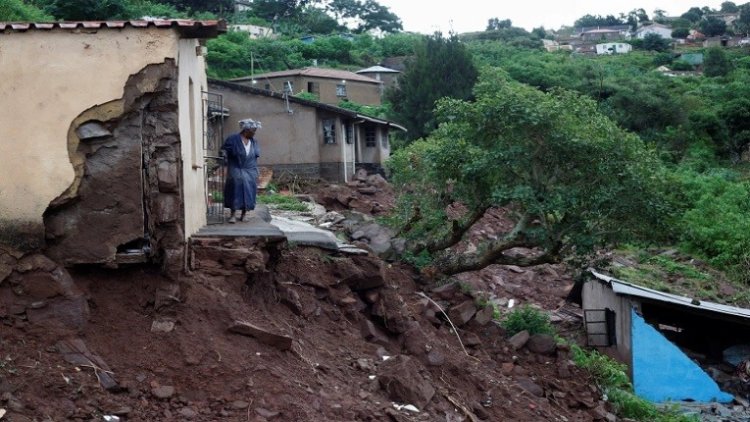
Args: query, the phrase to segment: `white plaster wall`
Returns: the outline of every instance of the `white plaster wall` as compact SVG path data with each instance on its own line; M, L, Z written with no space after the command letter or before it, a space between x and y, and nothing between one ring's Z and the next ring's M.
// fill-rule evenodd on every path
M206 196L204 172L204 149L203 108L202 91L207 91L207 83L204 57L199 52L201 48L197 39L180 39L178 45L179 49L178 60L178 87L179 125L181 140L181 152L183 167L184 223L185 223L184 234L186 239L206 224Z
M160 63L176 55L178 35L170 30L152 28L144 29L125 28L120 30L106 29L97 31L33 30L22 33L9 31L0 34L0 158L0 219L7 221L29 222L41 225L43 213L51 201L63 193L74 180L74 172L67 149L67 134L72 121L80 114L91 107L121 98L124 86L129 76L136 73L149 64Z

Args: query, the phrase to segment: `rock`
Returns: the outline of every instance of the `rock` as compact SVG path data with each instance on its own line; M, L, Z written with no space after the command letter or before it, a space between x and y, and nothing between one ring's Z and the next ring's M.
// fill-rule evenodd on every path
M533 334L528 340L526 347L531 351L538 354L547 355L553 355L556 350L556 342L553 336L546 334Z
M368 173L366 169L361 168L357 170L355 174L355 178L357 181L366 182L368 178Z
M267 419L271 419L277 416L281 413L275 411L271 411L267 409L259 407L255 408L255 412L260 416Z
M165 320L153 320L151 328L151 332L164 333L168 333L174 330L175 325L175 321Z
M16 259L11 255L6 253L0 248L0 285L12 273L16 265Z
M502 374L507 376L513 373L515 365L511 362L503 362L501 366L501 370Z
M177 172L178 174L177 164L169 161L163 161L158 164L157 173L159 191L164 192L176 192L179 188Z
M476 416L481 420L487 420L491 417L490 416L486 409L479 403L475 402L472 406L473 411Z
M447 283L432 290L432 293L441 299L446 299L444 300L450 299L460 291L460 287L458 282L453 282Z
M366 341L381 345L386 346L390 345L390 341L387 335L381 330L373 324L370 320L366 319L361 319L360 331L363 337Z
M380 367L381 374L379 378L380 385L386 392L392 400L398 403L407 403L415 405L417 408L422 409L428 404L435 394L435 390L433 386L421 376L417 369L416 363L410 358L406 356L401 355L386 361Z
M76 133L81 141L107 137L111 137L112 133L101 124L101 122L95 121L90 121L81 125L76 129Z
M735 367L740 364L744 360L750 358L750 345L746 344L742 344L729 347L723 351L723 358L725 362Z
M336 195L336 199L340 204L348 207L350 202L351 201L355 199L354 197L347 193L338 193L340 194Z
M543 388L530 379L525 377L520 377L516 379L517 384L523 389L533 395L539 397L544 397L544 392Z
M570 378L572 374L571 375L570 367L569 363L567 361L563 361L558 367L557 373L559 378L564 379Z
M429 340L422 330L418 322L412 322L411 327L406 332L402 334L402 338L404 347L411 355L421 356L427 352L426 346Z
M173 396L175 392L175 388L172 386L159 386L152 388L151 392L154 397L161 399L168 399Z
M389 185L388 181L379 174L375 174L367 176L366 181L367 184L382 189L388 186Z
M590 414L594 420L605 420L608 413L606 409L603 404L602 406L601 404L590 410Z
M427 357L427 361L428 365L433 366L442 366L445 362L445 357L443 352L436 348L434 348L428 352Z
M528 341L530 337L528 331L524 330L512 336L508 341L513 349L517 350L525 346Z
M116 416L126 416L132 412L132 408L128 406L123 406L121 407L116 409L110 412L107 413L109 413Z
M615 414L608 412L607 413L604 419L608 422L617 422L617 417Z
M185 418L190 419L192 419L198 416L198 414L196 411L189 407L184 407L178 411L178 415L179 414Z
M249 403L244 401L239 400L237 401L233 401L230 405L231 408L235 410L243 410L248 408L250 404Z
M519 274L523 273L526 271L515 265L509 265L504 268L506 268L510 271Z
M354 266L349 266L349 274L342 273L341 281L346 284L354 291L359 291L377 288L385 285L385 266L383 261L374 257L366 256L353 256L350 261ZM337 265L336 270L343 270L341 266Z
M10 393L3 393L1 401L5 402L9 410L13 412L20 413L24 411L25 407L23 403L20 400Z
M477 310L476 306L473 300L466 300L458 305L453 307L448 311L448 315L454 325L458 327L462 326L469 322L475 314Z
M245 321L234 321L227 331L234 333L252 337L262 343L282 351L291 350L293 339L287 336L276 334Z
M487 325L493 318L494 312L494 308L491 306L486 306L479 310L474 317L474 321L481 326Z
M470 332L467 332L461 337L465 346L472 347L478 346L481 345L481 341L479 337L474 333Z
M383 326L389 332L395 334L400 334L404 333L410 328L411 318L411 313L403 299L396 289L381 289L379 300L372 307L371 311L372 315L383 318Z

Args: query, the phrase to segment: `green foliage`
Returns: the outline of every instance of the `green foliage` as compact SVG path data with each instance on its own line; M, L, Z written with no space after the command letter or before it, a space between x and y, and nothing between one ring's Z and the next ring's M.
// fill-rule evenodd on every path
M574 26L578 28L583 27L590 27L607 26L622 25L626 23L626 22L612 15L607 15L603 17L599 15L593 16L595 15L588 14L578 19L574 22Z
M537 247L549 253L584 253L597 245L640 237L652 238L663 232L670 207L662 200L666 182L666 173L657 156L636 137L622 130L597 110L597 105L591 100L568 91L557 90L547 93L505 80L502 74L492 73L483 76L476 88L476 102L446 99L439 102L438 115L443 124L430 138L414 142L411 146L395 152L390 161L393 182L400 194L397 204L404 236L415 238L441 238L447 231L445 207L453 201L462 203L472 212L487 206L512 207L520 225L510 237L528 247ZM421 215L417 222L410 218L413 209L419 209Z
M317 94L304 91L302 91L295 94L294 93L294 97L310 101L319 101L319 95Z
M652 403L633 394L632 385L627 375L627 367L611 358L594 350L587 351L574 344L571 348L573 360L577 365L590 373L611 402L618 416L646 422L699 422L694 417L682 415L675 409L660 410Z
M179 12L174 6L157 1L143 0L78 0L74 1L64 0L37 0L37 4L56 19L61 20L87 20L138 19L143 17L184 18L188 16L186 12Z
M686 27L681 27L679 28L675 28L672 32L671 36L674 38L679 39L684 39L688 37L690 33L690 29Z
M342 100L338 105L339 107L355 111L359 113L374 117L386 118L391 112L391 108L389 103L384 103L378 106L363 105L347 100Z
M266 194L257 196L257 202L261 204L267 204L272 206L276 209L290 211L308 211L309 209L305 203L293 196L278 194Z
M651 51L663 52L667 51L671 49L671 41L662 37L658 34L653 33L649 33L642 39L635 39L630 41L634 48L642 50Z
M0 21L8 22L23 21L41 22L52 21L53 17L47 14L39 8L31 4L27 4L22 0L0 0Z
M549 317L545 312L530 306L525 305L511 311L500 324L506 331L507 335L512 336L519 332L526 330L531 334L554 334L555 332L550 322Z
M402 256L403 261L408 263L412 265L416 268L420 270L428 267L432 262L433 258L427 250L423 250L416 254L410 251L406 251Z
M720 35L723 35L727 30L727 26L724 20L720 18L714 16L710 16L701 20L699 25L700 31L704 34L709 37Z
M715 77L726 76L731 70L731 64L725 52L719 47L711 47L706 52L704 62L704 75L710 77Z
M406 68L399 79L399 88L388 92L386 98L392 104L395 120L403 122L407 129L409 139L417 139L430 133L437 125L434 113L435 101L445 97L464 99L469 99L478 74L470 53L455 33L446 38L438 32L432 36L423 38L416 48L414 60L407 62Z

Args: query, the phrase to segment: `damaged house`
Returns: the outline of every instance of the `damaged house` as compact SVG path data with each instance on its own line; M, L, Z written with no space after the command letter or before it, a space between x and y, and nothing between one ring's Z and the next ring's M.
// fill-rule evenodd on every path
M591 270L592 277L587 281L578 283L570 299L582 305L588 345L597 347L628 365L635 392L639 396L654 402L679 401L712 402L731 402L734 396L723 391L733 389L738 383L733 369L743 358L730 355L732 350L750 350L750 346L742 345L750 336L750 310L662 292L625 282Z
M114 266L119 263L155 259L175 268L184 268L186 240L206 223L204 170L203 101L207 86L202 39L214 37L225 30L223 21L156 20L146 21L26 23L0 23L0 67L3 82L0 86L0 155L5 160L0 169L0 243L22 250L42 250L47 256L64 265L92 263Z

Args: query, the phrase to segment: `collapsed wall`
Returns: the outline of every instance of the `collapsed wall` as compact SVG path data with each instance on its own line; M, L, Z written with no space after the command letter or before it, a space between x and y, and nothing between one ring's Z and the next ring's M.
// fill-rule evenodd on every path
M160 64L150 65L128 79L122 98L86 110L73 121L68 132L68 150L75 172L75 179L69 188L51 203L44 215L47 256L67 266L77 264L96 264L117 265L118 255L134 255L144 258L156 257L182 250L184 244L180 179L181 171L177 105L177 71L173 59Z

